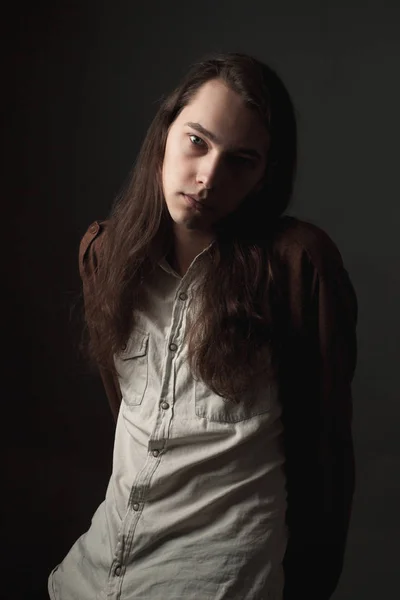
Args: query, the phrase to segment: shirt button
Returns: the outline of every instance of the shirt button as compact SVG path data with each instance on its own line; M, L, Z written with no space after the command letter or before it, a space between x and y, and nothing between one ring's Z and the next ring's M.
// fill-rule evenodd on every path
M169 404L168 403L164 401L164 402L161 403L161 407L165 410L169 408Z
M184 301L185 300L187 299L187 294L184 292L183 292L179 294L179 298Z
M94 223L89 227L89 232L92 233L96 233L97 231L97 225L98 224Z
M169 346L169 349L173 351L177 350L177 345L175 343L171 343Z
M118 576L120 575L121 571L121 566L117 566L115 569L115 575Z
M137 503L133 504L133 509L134 511L138 511L139 509L139 505L140 504Z
M154 457L158 457L159 454L159 450L153 450L153 451L152 453Z

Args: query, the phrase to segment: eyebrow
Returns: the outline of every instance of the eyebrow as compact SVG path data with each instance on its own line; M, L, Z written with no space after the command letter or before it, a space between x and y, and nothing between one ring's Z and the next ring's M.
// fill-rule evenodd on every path
M183 124L188 126L200 133L206 137L214 143L218 145L222 145L220 139L216 135L205 128L199 123L195 122L187 122ZM261 160L262 158L261 154L257 150L253 148L239 147L235 149L230 149L229 153L241 153L246 154L253 157Z

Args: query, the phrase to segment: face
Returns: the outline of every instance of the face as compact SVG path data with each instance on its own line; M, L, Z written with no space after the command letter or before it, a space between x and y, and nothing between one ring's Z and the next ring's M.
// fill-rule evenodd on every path
M189 104L185 106L171 126L168 133L162 170L162 182L165 201L172 219L175 233L181 237L209 237L213 230L213 224L237 209L247 196L260 188L266 165L268 145L268 134L259 116L254 112L247 108L240 96L220 80L216 79L207 82L200 88ZM208 207L201 209L190 204L183 194L196 196Z

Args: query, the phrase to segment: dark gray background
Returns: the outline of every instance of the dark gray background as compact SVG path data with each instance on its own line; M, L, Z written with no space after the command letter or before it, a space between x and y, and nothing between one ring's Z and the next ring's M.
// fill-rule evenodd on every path
M113 422L102 387L78 355L78 312L72 310L80 291L77 258L79 240L91 221L106 217L114 197L124 183L162 94L172 89L191 62L210 50L241 51L256 55L276 69L285 81L297 108L299 132L299 171L291 213L323 227L338 245L357 292L359 303L359 359L354 385L354 431L357 465L357 488L343 574L334 600L390 599L399 597L399 492L398 389L400 289L398 235L400 217L398 183L399 139L399 28L400 4L396 2L319 2L315 1L187 2L70 2L14 4L3 19L3 115L2 206L3 358L3 459L2 598L47 598L47 575L90 524L91 517L103 498L111 470Z

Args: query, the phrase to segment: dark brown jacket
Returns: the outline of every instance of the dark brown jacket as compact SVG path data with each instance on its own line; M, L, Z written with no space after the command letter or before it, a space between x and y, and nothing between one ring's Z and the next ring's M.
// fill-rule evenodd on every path
M287 520L289 539L284 561L285 581L284 600L328 600L336 588L342 569L355 481L354 455L351 426L352 420L352 397L351 384L356 366L357 354L356 330L358 311L357 297L337 247L328 235L317 226L285 215L274 241L274 253L280 266L284 287L283 311L285 315L284 350L280 363L280 400L282 404L287 483ZM107 230L107 222L96 222L91 225L81 241L79 262L85 300L92 291L87 277L94 273L99 255L99 250ZM114 418L117 418L121 397L118 381L106 371L99 369Z

